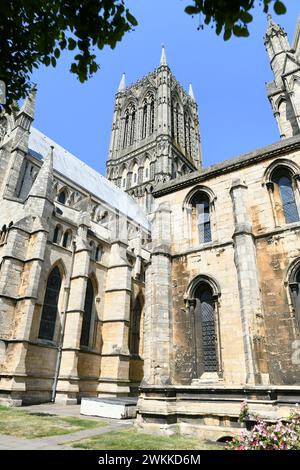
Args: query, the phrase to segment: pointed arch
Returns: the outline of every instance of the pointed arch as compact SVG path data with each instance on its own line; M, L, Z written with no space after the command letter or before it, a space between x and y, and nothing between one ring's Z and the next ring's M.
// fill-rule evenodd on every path
M59 192L57 196L57 201L62 204L65 205L67 200L68 195L68 191L66 187L63 187Z
M130 331L129 340L129 349L131 356L140 356L142 352L141 338L142 318L143 311L145 302L141 291L132 302L131 317Z
M59 311L59 299L61 290L62 282L64 275L63 265L61 259L53 265L47 278L46 290L45 291L39 329L38 338L44 340L53 341L55 333L57 318Z
M58 244L60 245L63 232L62 226L59 224L57 224L54 230L53 237L53 243Z
M188 302L190 317L190 321L192 334L191 349L193 356L193 377L198 380L204 373L214 373L219 374L221 361L220 354L220 340L218 314L218 300L220 296L220 289L216 280L209 275L201 274L192 280L188 288Z
M293 309L295 313L295 318L298 331L300 331L300 258L298 258L292 262L287 271L286 280L288 285L290 297L292 302Z
M71 229L67 229L64 234L63 239L62 246L66 248L69 248L72 242L72 238L73 238L72 234L72 230Z
M297 181L300 176L298 165L294 162L287 159L278 159L268 166L265 172L263 180L263 184L265 184L269 192L269 195L272 207L275 224L280 225L283 223L291 223L299 221L299 190Z
M80 346L89 347L91 342L92 319L94 307L95 294L94 285L90 276L87 280L84 308L83 314L81 334L80 341Z

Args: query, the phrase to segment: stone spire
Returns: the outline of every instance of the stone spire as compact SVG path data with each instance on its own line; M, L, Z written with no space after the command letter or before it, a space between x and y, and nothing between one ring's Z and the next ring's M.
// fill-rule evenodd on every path
M277 23L274 21L271 14L268 14L267 19L268 17L268 24L265 39L265 41L271 36L275 34L279 34L283 36L287 36L287 35L283 27L282 27Z
M123 73L122 76L119 86L117 91L119 92L123 92L126 88L126 82L125 73Z
M192 85L190 82L189 87L189 95L192 100L195 101L195 98Z
M34 120L35 108L36 93L37 91L36 86L34 85L25 99L23 104L18 114L19 115L24 114L33 121Z
M44 160L43 164L35 180L27 197L27 199L32 198L42 198L47 199L52 202L52 194L53 172L53 151L54 147L51 145L51 149L48 154Z
M43 164L35 180L27 197L25 204L25 211L31 216L36 216L42 219L47 220L47 224L53 210L53 191L52 187L53 183L53 148L51 145L51 149L48 154L44 160Z
M165 66L169 65L167 63L167 59L165 50L165 46L163 45L162 44L162 49L160 62L160 66Z

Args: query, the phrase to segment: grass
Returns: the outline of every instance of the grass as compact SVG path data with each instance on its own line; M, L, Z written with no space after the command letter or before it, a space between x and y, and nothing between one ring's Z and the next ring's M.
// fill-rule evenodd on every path
M94 450L211 450L222 449L222 446L192 438L176 435L170 437L153 435L140 432L134 428L130 427L123 430L113 431L76 442L71 443L72 447L76 448Z
M104 421L84 419L75 417L65 417L53 415L37 413L32 413L18 409L0 406L0 434L8 435L30 439L47 437L51 436L68 434L87 429L99 428L108 424Z

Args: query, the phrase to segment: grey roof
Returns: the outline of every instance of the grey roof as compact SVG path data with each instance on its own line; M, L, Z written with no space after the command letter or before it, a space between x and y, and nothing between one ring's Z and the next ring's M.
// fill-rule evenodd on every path
M53 162L54 171L60 174L92 195L103 201L119 211L145 228L149 230L149 223L145 214L135 201L126 193L117 187L95 170L87 165L65 149L35 128L31 126L31 131L29 139L29 153L40 160L44 160L50 150L51 145L54 147Z

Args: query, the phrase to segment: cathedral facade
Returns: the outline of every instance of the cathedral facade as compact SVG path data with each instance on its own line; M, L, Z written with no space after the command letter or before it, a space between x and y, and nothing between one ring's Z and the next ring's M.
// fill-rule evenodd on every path
M203 169L197 108L191 85L188 93L180 86L170 69L163 49L159 68L127 88L124 75L116 94L106 179L33 127L35 94L34 89L20 110L9 116L2 115L0 122L0 189L1 193L0 286L0 401L13 405L54 401L73 404L85 396L139 396L137 426L157 432L197 434L218 439L238 432L240 404L247 399L251 411L271 420L286 415L300 400L300 22L291 46L284 30L269 17L265 43L275 80L267 86L267 92L280 132L280 142Z

